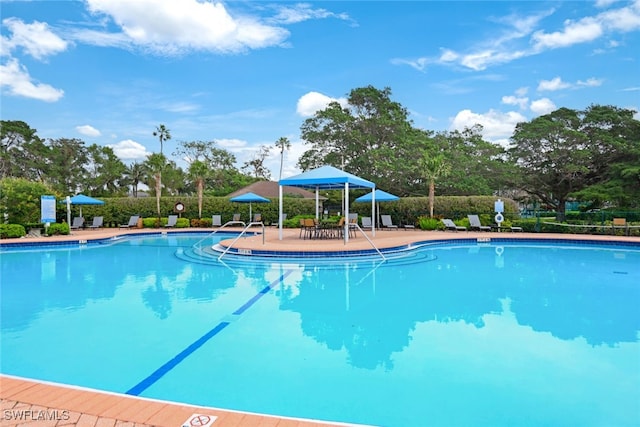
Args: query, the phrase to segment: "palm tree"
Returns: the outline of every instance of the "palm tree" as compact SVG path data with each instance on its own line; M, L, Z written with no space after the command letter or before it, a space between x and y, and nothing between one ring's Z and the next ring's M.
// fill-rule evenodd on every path
M164 126L166 125L160 124L153 133L153 136L157 136L159 138L160 144L160 154L163 154L163 142L171 139L171 135L169 129Z
M153 174L155 181L155 187L157 207L158 221L158 226L161 222L161 211L160 207L161 185L161 172L164 167L166 160L165 156L161 154L150 154L147 159L146 164L150 173Z
M171 135L169 130L162 124L160 124L153 133L154 136L158 136L160 143L160 156L156 161L162 161L162 164L158 165L159 166L156 171L156 199L157 203L158 225L160 224L161 218L160 204L161 190L161 173L165 163L165 158L163 154L163 141L171 139Z
M446 176L451 172L451 167L442 154L435 156L431 156L426 152L421 160L422 175L429 183L429 199L430 217L433 218L433 214L435 199L435 181Z
M135 162L129 166L125 174L131 184L132 188L132 193L133 197L138 198L138 185L142 180L145 174L144 165L140 163Z
M291 148L291 144L287 137L281 137L275 142L275 146L280 149L280 155L281 159L280 163L279 180L282 180L283 162L284 154L285 150L289 150Z
M198 200L198 218L202 218L202 212L203 196L204 184L206 176L208 172L208 168L206 164L199 160L194 160L190 165L188 171L189 176L195 181L197 190Z

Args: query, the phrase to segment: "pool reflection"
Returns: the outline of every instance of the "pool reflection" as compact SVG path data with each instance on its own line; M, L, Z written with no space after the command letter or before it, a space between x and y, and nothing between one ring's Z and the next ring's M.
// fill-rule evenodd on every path
M607 256L586 251L528 251L513 247L475 247L471 253L466 249L447 249L440 251L436 261L417 265L389 262L376 267L348 264L338 268L314 268L310 271L303 265L298 266L306 272L294 289L283 289L280 304L282 309L300 313L302 333L334 350L346 349L350 363L356 367L370 369L381 367L392 369L394 364L392 355L408 347L417 324L436 321L440 323L463 322L479 329L485 328L486 315L510 315L521 325L539 332L547 332L562 340L585 339L588 344L614 346L624 342L637 343L640 326L637 304L640 299L640 263L615 263L622 258L612 253ZM638 259L638 252L629 255ZM504 311L508 300L508 312Z

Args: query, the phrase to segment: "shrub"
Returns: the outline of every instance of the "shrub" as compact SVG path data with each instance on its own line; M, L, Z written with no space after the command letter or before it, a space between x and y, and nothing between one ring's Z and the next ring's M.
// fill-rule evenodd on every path
M0 239L11 238L18 238L26 236L26 230L22 225L18 224L0 224Z
M70 229L68 224L66 223L52 223L46 230L47 235L66 235L70 234Z
M442 229L442 223L439 219L435 218L431 218L426 216L420 216L417 221L417 225L419 229L426 230L435 230Z

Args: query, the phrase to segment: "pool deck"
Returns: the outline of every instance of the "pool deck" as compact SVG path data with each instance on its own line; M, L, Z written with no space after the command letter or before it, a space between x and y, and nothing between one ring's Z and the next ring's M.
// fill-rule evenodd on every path
M0 374L0 426L40 427L51 426L145 426L180 427L195 414L217 417L211 427L252 426L297 427L349 425L341 423L278 417L212 408L191 406L177 403L133 397L125 395L24 379ZM408 245L412 243L434 240L480 239L555 239L610 242L640 242L640 237L621 236L508 232L454 232L410 230L399 229L395 230L376 230L375 238L368 230L367 235L377 248L382 249ZM281 252L335 252L373 250L371 243L359 232L346 243L340 239L301 239L299 229L284 229L282 241L276 227L265 227L264 244L262 235L243 237L233 244L234 248L254 250ZM166 232L171 233L194 231L194 229L125 229L103 228L95 230L81 230L67 236L35 237L1 240L0 245L33 242L79 242L111 238L119 235ZM220 242L224 245L230 245L233 238ZM239 229L225 228L230 231L239 231ZM250 231L261 231L259 227Z

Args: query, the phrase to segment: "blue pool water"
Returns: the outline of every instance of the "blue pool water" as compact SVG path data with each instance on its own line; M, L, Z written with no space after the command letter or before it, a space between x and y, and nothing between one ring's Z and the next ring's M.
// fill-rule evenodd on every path
M270 414L386 426L640 426L640 246L524 242L460 243L429 245L389 257L386 263L375 257L333 260L267 259L196 259L192 247L203 235L145 236L77 247L3 249L0 253L1 373L180 402Z

